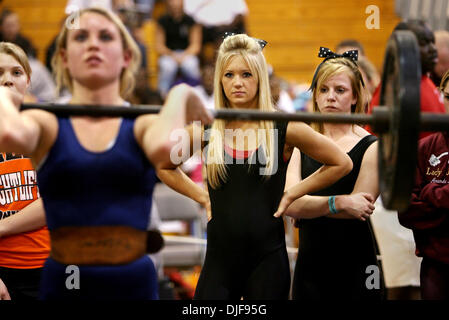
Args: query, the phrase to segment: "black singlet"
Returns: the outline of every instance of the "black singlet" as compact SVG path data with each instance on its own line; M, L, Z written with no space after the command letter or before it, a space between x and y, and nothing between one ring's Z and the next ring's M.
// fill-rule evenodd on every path
M285 243L285 234L283 220L272 216L277 209L283 193L288 162L284 160L283 155L287 123L274 123L278 133L277 146L277 171L267 179L258 172L261 167L259 159L264 160L261 150L256 151L241 163L236 164L237 160L225 152L225 161L233 163L227 165L228 179L215 189L208 185L213 219L208 223L207 232L207 253L195 295L195 299L239 299L243 297L249 299L283 299L288 297L290 275ZM247 164L255 159L254 164Z

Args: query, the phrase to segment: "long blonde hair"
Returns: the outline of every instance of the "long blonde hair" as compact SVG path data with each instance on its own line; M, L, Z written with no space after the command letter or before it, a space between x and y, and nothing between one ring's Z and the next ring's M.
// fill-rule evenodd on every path
M120 94L124 99L131 94L135 85L135 76L140 65L141 61L141 53L136 43L118 16L111 12L102 8L88 8L80 10L80 11L74 16L80 18L83 14L88 12L102 15L115 24L119 31L121 36L124 51L128 50L131 54L131 60L128 66L122 70L120 77ZM72 78L67 68L64 67L60 49L66 49L67 45L68 29L69 21L66 21L63 25L62 29L59 34L56 43L56 48L52 60L52 66L56 84L56 89L59 94L64 86L72 93L73 87ZM71 19L70 15L67 19Z
M256 40L244 34L239 34L225 38L218 51L214 79L214 100L216 109L231 108L230 104L225 95L221 81L226 68L234 57L239 56L243 58L248 65L252 74L258 78L258 92L256 98L258 101L258 109L262 111L275 111L272 100L266 61L262 52L262 48ZM209 183L214 189L220 186L221 183L226 181L227 177L226 165L224 161L224 135L226 122L223 120L217 120L212 124L207 153L207 178ZM259 121L259 129L263 129L265 135L263 140L265 156L267 160L266 169L270 173L274 165L275 151L273 145L273 133L274 125L272 121Z
M313 111L316 112L321 112L320 111L316 102L317 94L320 90L324 82L331 77L342 73L347 74L350 79L353 94L357 99L355 106L351 106L351 113L364 113L365 107L365 103L368 94L367 89L362 86L362 76L358 67L355 63L346 58L334 58L326 61L320 66L316 76L317 80L316 86L313 89ZM311 127L322 134L324 130L322 123L312 123Z

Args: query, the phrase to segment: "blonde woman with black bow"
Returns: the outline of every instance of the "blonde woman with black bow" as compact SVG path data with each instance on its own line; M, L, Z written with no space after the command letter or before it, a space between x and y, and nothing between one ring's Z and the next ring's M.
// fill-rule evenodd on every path
M383 294L383 277L377 264L376 245L369 218L375 208L373 204L379 193L377 166L377 138L358 125L344 124L312 124L315 129L336 143L341 151L345 152L352 159L353 167L351 172L326 188L296 200L287 209L286 214L299 219L299 247L293 283L293 299L331 300L346 299L346 300L381 299ZM326 59L316 69L311 88L313 92L313 108L315 112L334 114L363 112L365 104L366 91L362 76L357 65L357 50L352 50L339 55L326 48L321 48L318 56ZM287 187L313 176L322 165L320 160L309 156L301 150L295 150L288 171Z

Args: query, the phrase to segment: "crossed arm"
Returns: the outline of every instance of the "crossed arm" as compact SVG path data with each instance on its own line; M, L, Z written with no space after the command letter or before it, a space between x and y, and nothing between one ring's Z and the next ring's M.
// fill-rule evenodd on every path
M286 211L286 215L296 218L302 218L309 219L324 216L340 219L358 219L365 221L372 213L374 209L374 203L379 193L377 171L377 142L371 145L365 153L357 180L353 190L351 194L341 195L336 195L335 202L336 208L339 213L335 215L330 213L328 201L329 197L306 195L296 200L290 205ZM287 173L286 189L301 180L301 173L300 152L296 149L292 156Z
M285 189L284 195L275 214L275 217L280 217L294 201L306 195L324 188L332 184L352 170L352 162L348 155L342 152L338 146L328 138L323 135L318 133L304 123L294 122L290 122L287 128L286 144L291 147L295 147L325 165L304 180L297 179L296 181L290 180L291 183Z
M42 200L39 198L20 211L13 215L7 218L0 220L0 238L26 232L35 230L42 227L46 224L45 213L43 206ZM8 290L1 278L0 281L0 300L11 300Z
M14 101L14 97L8 89L0 87L0 151L24 154L26 155L43 154L44 145L42 139L43 133L50 132L41 124L46 122L49 127L54 127L55 116L40 110L31 110L23 112L19 112L17 105ZM16 214L0 221L0 237L6 236L29 231L39 228L45 225L45 213L43 207L42 200L39 199L33 202Z
M32 231L40 228L46 225L45 211L43 205L42 199L40 198L31 203L27 206L15 214L7 218L0 220L0 238L17 234Z

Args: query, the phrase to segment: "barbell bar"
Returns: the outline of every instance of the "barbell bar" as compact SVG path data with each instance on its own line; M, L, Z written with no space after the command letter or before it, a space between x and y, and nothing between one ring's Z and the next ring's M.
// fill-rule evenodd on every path
M414 176L417 160L418 131L444 131L449 129L449 114L420 113L420 93L421 71L419 48L417 41L413 33L409 31L395 31L388 40L385 56L382 77L382 87L380 99L381 106L375 107L371 115L359 114L327 114L302 112L296 113L270 112L247 109L228 109L210 110L215 119L259 121L263 120L282 121L300 121L308 123L341 123L365 125L370 125L379 137L379 150L378 154L379 170L379 184L383 204L387 209L398 210L403 210L408 207L412 188L414 183ZM51 112L61 117L71 116L114 117L134 118L144 114L156 114L160 112L161 106L147 105L123 107L118 106L64 105L22 104L21 110L39 109Z
M233 109L211 110L211 114L217 119L229 120L268 121L299 121L309 123L325 123L370 125L376 133L388 131L390 124L389 122L390 118L388 107L382 106L378 106L373 110L373 114L324 114L316 112L299 112L295 113L273 112L267 112L249 109ZM21 110L38 109L50 112L60 117L75 116L108 117L112 117L135 118L141 115L150 114L158 114L162 108L157 105L134 105L129 107L113 106L107 106L52 104L25 103L21 105ZM443 131L448 129L449 119L449 114L438 114L425 112L420 114L420 118L418 131Z

